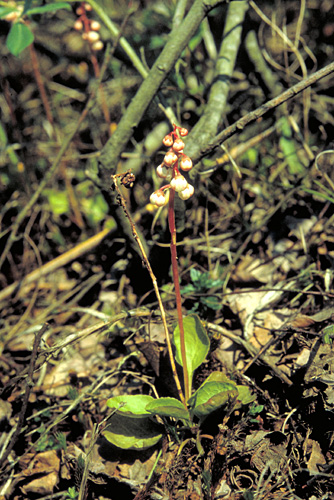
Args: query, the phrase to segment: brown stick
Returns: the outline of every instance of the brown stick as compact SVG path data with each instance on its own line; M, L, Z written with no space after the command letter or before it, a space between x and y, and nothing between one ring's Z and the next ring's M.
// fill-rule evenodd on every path
M15 431L7 448L0 461L0 468L3 466L18 439L22 429L24 422L30 394L31 390L33 386L33 381L32 379L38 353L38 348L42 337L49 327L49 326L46 322L41 329L36 333L33 348L31 355L30 360L27 377L25 382L26 386L18 421L16 427Z

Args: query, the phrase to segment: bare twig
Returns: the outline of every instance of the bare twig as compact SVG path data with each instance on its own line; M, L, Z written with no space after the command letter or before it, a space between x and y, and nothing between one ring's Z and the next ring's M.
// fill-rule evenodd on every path
M36 333L32 351L29 364L27 377L25 383L26 385L21 408L18 420L15 431L12 437L8 447L5 452L1 458L0 463L0 469L4 464L18 439L22 429L24 422L28 404L30 393L33 386L33 374L37 358L38 352L38 348L42 337L49 327L47 323Z
M329 75L334 72L334 63L331 63L307 78L298 83L278 96L272 99L255 110L247 114L225 129L220 133L205 147L194 157L192 159L197 162L202 158L211 152L221 144L236 133L244 129L248 125L300 93L304 90L317 82L321 79ZM193 175L194 168L191 172L191 178Z

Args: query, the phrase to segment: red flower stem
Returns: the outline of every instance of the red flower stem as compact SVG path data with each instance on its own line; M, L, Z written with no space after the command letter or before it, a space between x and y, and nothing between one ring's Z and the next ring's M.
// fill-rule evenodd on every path
M173 277L176 299L176 303L180 336L181 355L183 371L185 398L187 402L190 397L190 390L188 374L186 354L185 339L182 311L181 293L180 291L178 267L177 259L176 236L175 216L174 205L175 191L170 188L169 197L169 201L168 216L169 228L171 236L171 242L170 246L171 252L171 258Z

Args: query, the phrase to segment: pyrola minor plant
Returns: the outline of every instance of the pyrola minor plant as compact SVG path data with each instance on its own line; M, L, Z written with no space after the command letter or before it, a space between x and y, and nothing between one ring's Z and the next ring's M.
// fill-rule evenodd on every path
M142 449L155 445L164 434L160 419L171 418L176 430L182 433L185 428L196 428L196 445L200 454L204 453L200 440L200 425L208 415L220 408L230 412L234 408L252 401L253 397L247 387L238 386L221 372L212 372L194 393L191 389L195 370L204 362L209 350L210 340L198 316L193 314L183 317L177 258L175 216L174 207L175 191L183 201L193 196L194 189L179 171L189 171L192 167L192 160L183 153L184 145L182 138L188 134L187 129L174 125L173 131L164 137L163 144L169 148L162 163L157 168L158 176L169 182L154 192L150 197L151 203L159 207L168 205L168 220L171 237L170 248L178 323L173 332L173 340L175 351L173 352L164 309L156 279L139 238L125 201L117 184L117 179L121 177L121 184L131 188L134 178L130 171L112 176L115 188L118 194L118 200L125 212L131 225L133 234L139 246L146 266L150 274L158 301L165 330L167 347L170 359L171 368L180 399L169 397L155 397L145 394L127 394L110 398L106 404L113 410L111 425L106 428L103 433L107 440L116 446L126 449ZM175 363L182 367L184 388L181 387Z

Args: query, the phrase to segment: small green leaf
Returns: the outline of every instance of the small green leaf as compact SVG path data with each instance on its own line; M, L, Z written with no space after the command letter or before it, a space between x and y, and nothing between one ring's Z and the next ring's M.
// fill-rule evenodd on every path
M59 191L51 189L45 189L44 194L48 199L49 204L50 208L54 215L60 215L68 213L70 209L70 205L67 192L65 191Z
M238 396L238 401L236 406L239 407L243 405L249 404L255 400L256 396L252 394L248 386L238 385L237 384Z
M148 418L147 417L137 418L136 419L115 413L111 419L111 423L103 432L104 437L111 443L119 448L126 449L140 450L148 448L156 444L162 438L162 428Z
M223 382L216 382L205 382L194 394L189 400L188 403L191 407L191 413L201 418L206 416L221 407L235 400L238 395L237 387L233 383Z
M172 417L177 419L186 420L190 420L190 415L188 411L182 403L178 400L174 398L168 397L164 397L155 400L146 406L146 410L151 413L156 415L163 416Z
M150 403L155 401L154 398L148 395L120 395L122 396L111 397L107 402L107 406L111 408L116 409L118 414L132 418L140 418L148 416L152 414L146 410L146 406Z
M40 14L47 12L53 12L60 9L64 9L71 10L71 5L65 2L60 2L62 3L53 3L42 6L29 9L26 13L27 15Z
M331 344L332 342L332 338L334 335L334 324L326 326L322 331L323 337L323 342L326 344Z
M201 276L201 272L198 270L194 268L193 267L190 271L190 276L192 280L194 283L199 280L200 276Z
M202 297L200 298L200 302L206 306L208 308L217 311L215 310L219 310L222 307L218 297L214 296L210 296L206 297Z
M210 343L208 336L200 320L197 315L193 314L183 318L183 322L185 337L185 342L187 365L188 370L189 386L190 388L192 385L192 378L195 370L204 360L208 352ZM179 365L182 366L180 335L179 325L174 330L173 340L176 350L176 360Z
M6 40L6 45L10 52L15 56L17 56L27 47L34 41L34 35L27 26L19 22L20 23L13 24L10 30Z

